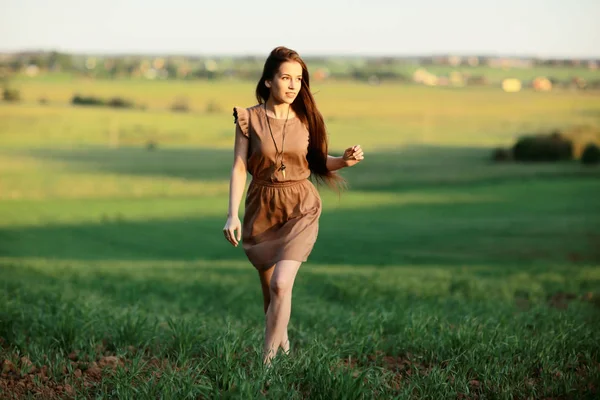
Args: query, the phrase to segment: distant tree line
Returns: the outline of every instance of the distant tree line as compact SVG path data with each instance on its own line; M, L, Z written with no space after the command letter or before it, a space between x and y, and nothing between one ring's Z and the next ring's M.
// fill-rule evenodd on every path
M224 79L231 78L256 80L262 72L264 57L253 56L239 57L211 57L143 55L100 55L70 54L53 51L49 52L26 52L6 54L0 54L0 76L23 73L33 76L43 72L61 72L72 73L95 78L110 78L185 79ZM462 67L488 66L502 68L571 67L598 69L600 65L600 60L515 58L476 56L469 57L449 56L414 57L309 57L305 57L315 79L349 79L376 83L383 80L389 80L405 82L412 81L411 68L435 66ZM487 81L481 76L470 81L482 84Z
M495 148L492 153L492 159L497 162L507 162L511 161L527 163L532 162L554 162L578 160L585 165L595 165L600 164L600 131L597 127L581 125L565 129L557 129L550 132L532 133L522 134L510 148Z

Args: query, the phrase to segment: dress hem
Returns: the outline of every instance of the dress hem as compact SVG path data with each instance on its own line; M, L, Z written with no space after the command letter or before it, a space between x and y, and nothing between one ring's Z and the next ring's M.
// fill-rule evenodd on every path
M271 263L269 263L265 265L256 265L251 262L254 268L260 271L265 271L275 266L278 262L283 261L294 261L302 263L308 262L308 258L300 259L299 259L292 257L283 257L281 258L276 260Z

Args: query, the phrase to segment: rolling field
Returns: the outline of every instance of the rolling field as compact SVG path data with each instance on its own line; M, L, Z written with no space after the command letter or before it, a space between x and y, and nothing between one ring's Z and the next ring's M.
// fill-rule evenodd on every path
M295 284L290 331L292 357L277 357L267 386L260 366L264 320L259 279L242 252L223 240L233 139L232 105L254 105L252 83L39 80L18 81L24 101L19 104L0 103L0 346L3 363L0 378L0 398L290 398L539 399L543 398L590 399L599 396L600 368L600 167L584 167L578 162L528 165L490 163L491 148L510 145L520 133L582 125L600 126L600 95L592 93L559 92L506 94L497 89L451 89L388 85L375 87L352 83L320 84L312 87L330 130L331 155L353 144L362 144L366 158L360 165L342 172L351 186L341 197L322 187L323 209L318 242L308 262L302 266ZM121 96L146 106L145 111L76 107L67 104L74 93L106 97ZM179 95L189 98L190 113L175 113L167 110ZM48 105L37 104L40 97L48 98ZM207 113L208 104L219 106Z

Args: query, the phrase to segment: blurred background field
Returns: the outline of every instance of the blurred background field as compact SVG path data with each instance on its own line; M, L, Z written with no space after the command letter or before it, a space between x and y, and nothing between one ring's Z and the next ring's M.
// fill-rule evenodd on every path
M312 88L328 124L332 155L355 143L364 146L366 161L343 173L351 188L340 197L323 187L324 208L318 243L309 262L303 266L297 283L290 333L298 358L280 361L282 371L268 393L313 398L410 396L439 398L522 395L593 396L598 378L598 319L600 227L598 166L583 166L579 160L540 163L496 162L491 158L495 147L510 148L522 133L599 127L600 97L594 92L567 91L507 93L497 88L444 88L397 84L374 85L358 82L320 82ZM18 79L22 101L0 104L0 271L4 288L1 310L5 377L20 376L3 382L4 393L43 393L49 396L156 396L244 396L267 395L257 376L262 322L262 305L257 276L239 249L228 247L220 232L225 220L233 138L232 105L253 105L253 81L176 82L70 79ZM120 109L69 104L75 92L101 97L120 96L147 107ZM184 112L169 109L174 98L187 97L189 109Z
M257 38L243 43L260 43L260 57L244 46L237 56L152 51L163 36L176 46L167 29L138 52L23 50L0 53L0 398L255 398L328 399L399 398L422 399L597 399L600 376L600 59L596 57L480 55L447 51L440 55L404 56L308 55L312 91L327 124L332 156L357 143L365 149L365 161L342 172L350 187L341 196L322 186L323 211L317 245L295 282L290 331L292 357L277 357L269 385L265 385L261 362L264 315L258 276L241 251L224 241L234 130L232 107L255 105L254 90L270 45ZM571 32L578 32L568 46L585 44L593 24L555 23L555 3L517 20L505 19L511 28L482 29L485 13L469 21L468 44L485 31L491 54L500 52L490 32L500 31L503 40L540 20L544 28L519 36L522 41L558 31L561 36L539 42L557 46ZM116 27L132 25L117 15L103 15L114 8L125 13L134 1L95 10L105 44L131 43ZM430 25L434 43L450 47L441 35L460 31L461 13L454 13L452 30ZM149 21L164 21L162 13L133 23L136 32L155 32ZM201 30L211 22L198 23L181 14L177 24ZM419 26L417 38L393 46L426 45L427 38ZM382 24L394 13L381 13L376 21ZM330 25L340 30L351 18ZM374 34L366 28L356 40ZM27 13L31 25L40 16ZM59 23L47 37L62 31ZM385 38L377 33L373 46Z

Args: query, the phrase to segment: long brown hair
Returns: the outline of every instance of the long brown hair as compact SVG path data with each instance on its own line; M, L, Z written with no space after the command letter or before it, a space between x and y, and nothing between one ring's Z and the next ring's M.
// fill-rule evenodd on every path
M319 183L323 182L338 191L346 185L344 179L334 172L327 169L328 139L324 118L318 109L310 89L309 74L306 64L296 51L280 46L272 50L265 63L262 75L256 87L256 99L261 104L267 101L270 96L270 89L265 84L265 80L272 80L279 69L281 64L288 61L298 62L302 68L302 82L299 94L291 105L298 118L309 128L309 142L307 158L312 177Z

